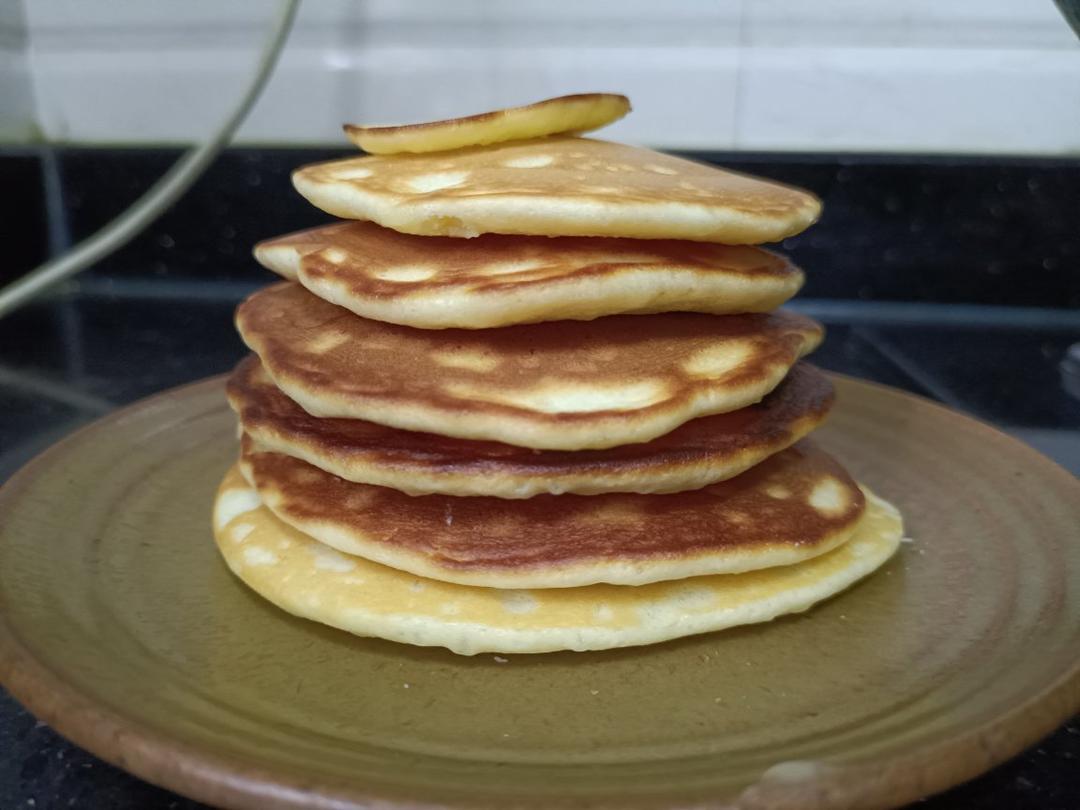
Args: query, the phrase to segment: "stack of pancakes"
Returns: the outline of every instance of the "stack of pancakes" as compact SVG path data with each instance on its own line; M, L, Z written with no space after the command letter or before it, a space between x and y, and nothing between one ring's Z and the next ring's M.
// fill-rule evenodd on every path
M459 653L591 650L649 643L774 618L833 595L881 565L897 549L902 527L896 510L857 484L835 460L803 438L823 421L834 399L829 379L800 359L820 343L823 329L808 318L775 310L802 285L802 273L783 258L750 245L782 239L810 225L820 204L805 192L646 150L579 136L621 104L619 95L565 98L497 114L397 129L352 129L350 135L376 154L304 167L293 174L296 188L318 207L347 220L257 245L256 259L288 280L251 295L236 312L239 331L254 354L239 364L227 388L242 429L242 456L220 487L213 520L218 544L230 568L253 589L289 612L363 635L448 648Z

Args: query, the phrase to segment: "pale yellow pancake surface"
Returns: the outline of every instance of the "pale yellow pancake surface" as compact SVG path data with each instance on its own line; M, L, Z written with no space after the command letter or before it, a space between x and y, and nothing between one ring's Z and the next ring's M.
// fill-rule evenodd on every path
M484 233L554 236L598 236L719 242L732 245L777 241L802 231L817 219L821 206L816 196L801 190L641 148L588 138L554 137L423 154L361 157L306 166L293 173L294 187L317 207L342 218L369 220L401 232L429 236L474 237Z
M293 233L260 243L253 252L260 263L286 278L296 280L319 297L368 318L426 329L461 328L476 329L553 320L589 320L609 314L689 311L719 314L773 311L799 290L804 275L786 260L761 248L665 240L634 240L607 238L509 236L490 234L468 240L403 234L371 223L353 221Z
M277 386L313 416L357 418L402 429L544 449L578 450L649 441L696 417L736 410L759 400L778 384L794 363L821 342L822 328L808 318L787 312L723 316L688 313L610 316L586 322L570 321L479 330L421 330L365 319L314 296L295 283L283 283L254 293L237 309L236 322L244 341L259 357Z
M845 589L883 564L897 550L903 529L898 511L869 492L867 513L851 540L833 551L797 565L641 586L598 585L554 590L504 590L452 584L419 577L332 550L276 519L233 467L223 481L215 503L213 523L216 541L228 567L253 590L288 612L354 633L422 646L443 646L457 653L535 653L560 650L595 650L655 643L684 636L773 619L782 614L801 611Z
M607 93L590 93L569 95L546 99L532 104L451 119L406 125L375 126L347 124L343 127L347 136L359 147L372 154L391 154L405 152L432 152L520 139L527 139L568 132L581 133L597 129L620 119L630 111L629 99L623 95Z

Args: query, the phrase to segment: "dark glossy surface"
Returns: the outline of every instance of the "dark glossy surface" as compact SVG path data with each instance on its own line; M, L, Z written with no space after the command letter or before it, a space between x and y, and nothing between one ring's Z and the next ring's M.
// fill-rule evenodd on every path
M749 159L738 167L813 189L825 201L823 216L816 226L784 242L783 249L809 273L803 296L932 302L1067 307L1080 307L1080 274L1075 273L1080 257L1080 199L1072 192L1080 182L1080 165L1076 161L925 158L914 156L892 160L857 157L807 164L787 162L774 166Z
M1080 402L1065 393L1059 367L1069 344L1080 340L1080 203L1080 161L965 159L716 156L724 164L805 185L823 196L827 213L819 225L784 245L810 277L798 306L828 324L828 336L814 363L932 397L1012 431L1077 472L1080 468ZM174 385L227 370L245 353L231 323L232 308L245 292L271 279L247 254L255 240L327 220L290 190L287 179L290 167L336 154L326 150L243 150L225 154L188 196L149 231L64 292L0 322L0 479L60 436L119 405ZM62 150L55 155L28 152L0 156L0 179L10 191L3 214L5 241L12 251L0 277L7 281L56 249L85 236L136 197L176 154L162 151ZM0 693L0 807L193 809L199 805L147 785L71 746ZM1066 810L1080 806L1080 723L1074 721L1038 746L974 782L919 805L930 809L1040 808Z

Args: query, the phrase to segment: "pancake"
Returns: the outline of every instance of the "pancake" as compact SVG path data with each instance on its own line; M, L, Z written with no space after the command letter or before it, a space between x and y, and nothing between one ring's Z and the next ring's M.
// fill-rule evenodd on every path
M277 386L313 416L364 419L396 428L545 449L580 450L648 441L695 417L736 410L761 399L778 384L793 364L821 341L822 327L806 317L788 313L719 316L687 313L611 316L587 322L569 321L481 330L421 330L365 319L322 300L292 282L257 291L238 307L236 322L244 341L260 358Z
M652 441L595 451L536 451L505 444L444 437L433 434L405 431L358 419L315 418L278 390L256 357L248 357L236 368L227 385L228 401L239 416L242 428L262 450L290 455L350 481L389 487L414 495L431 494L525 498L540 494L624 492L661 493L695 489L736 475L800 439L823 421L833 401L833 387L824 374L804 363L797 364L781 384L761 402L733 412L695 419Z
M421 576L463 584L507 588L566 588L598 583L633 585L712 574L732 573L797 563L833 549L849 537L865 507L861 491L837 462L807 442L788 448L737 477L701 489L673 494L540 495L527 500L432 495L413 497L388 488L348 482L290 456L257 451L245 440L239 469L277 518L331 547Z
M410 125L378 126L344 125L345 132L351 141L369 153L378 154L439 151L506 141L538 137L567 132L582 133L603 127L625 116L631 109L629 99L624 95L605 93L590 93L561 96L526 105L458 118Z
M804 275L784 259L759 248L665 240L484 235L471 240L406 235L368 222L345 222L308 230L264 241L255 247L256 260L289 280L297 280L318 297L372 319L421 328L483 328L560 319L588 320L608 314L689 311L719 314L772 311L798 291Z
M646 644L772 619L782 614L801 611L847 588L882 565L897 550L902 533L901 517L891 505L867 493L868 508L850 540L832 551L796 565L633 587L605 585L549 590L503 590L460 585L425 579L330 549L275 518L233 468L228 473L219 490L214 509L214 535L226 563L238 578L266 599L293 614L358 634L423 646L443 646L459 654L494 653L536 653L559 650L597 650Z
M305 166L293 173L294 187L317 207L342 218L370 220L402 232L427 236L474 237L485 232L549 236L601 236L646 239L680 239L731 244L752 244L780 240L806 229L820 215L820 201L808 192L641 148L587 138L556 136L434 153L360 157Z

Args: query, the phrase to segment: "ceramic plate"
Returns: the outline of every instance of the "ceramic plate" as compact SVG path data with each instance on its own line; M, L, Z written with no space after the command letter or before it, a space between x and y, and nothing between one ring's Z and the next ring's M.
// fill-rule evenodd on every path
M654 646L600 653L464 658L445 652L359 638L290 617L249 592L220 562L208 528L213 491L238 449L220 378L168 392L110 416L49 450L0 490L0 681L33 712L77 743L141 777L213 804L235 808L453 807L656 807L823 808L897 805L972 777L1035 741L1068 717L1080 702L1080 484L1070 474L1000 432L928 402L887 388L839 378L839 404L819 439L873 489L902 507L911 539L885 568L852 589L800 616Z

